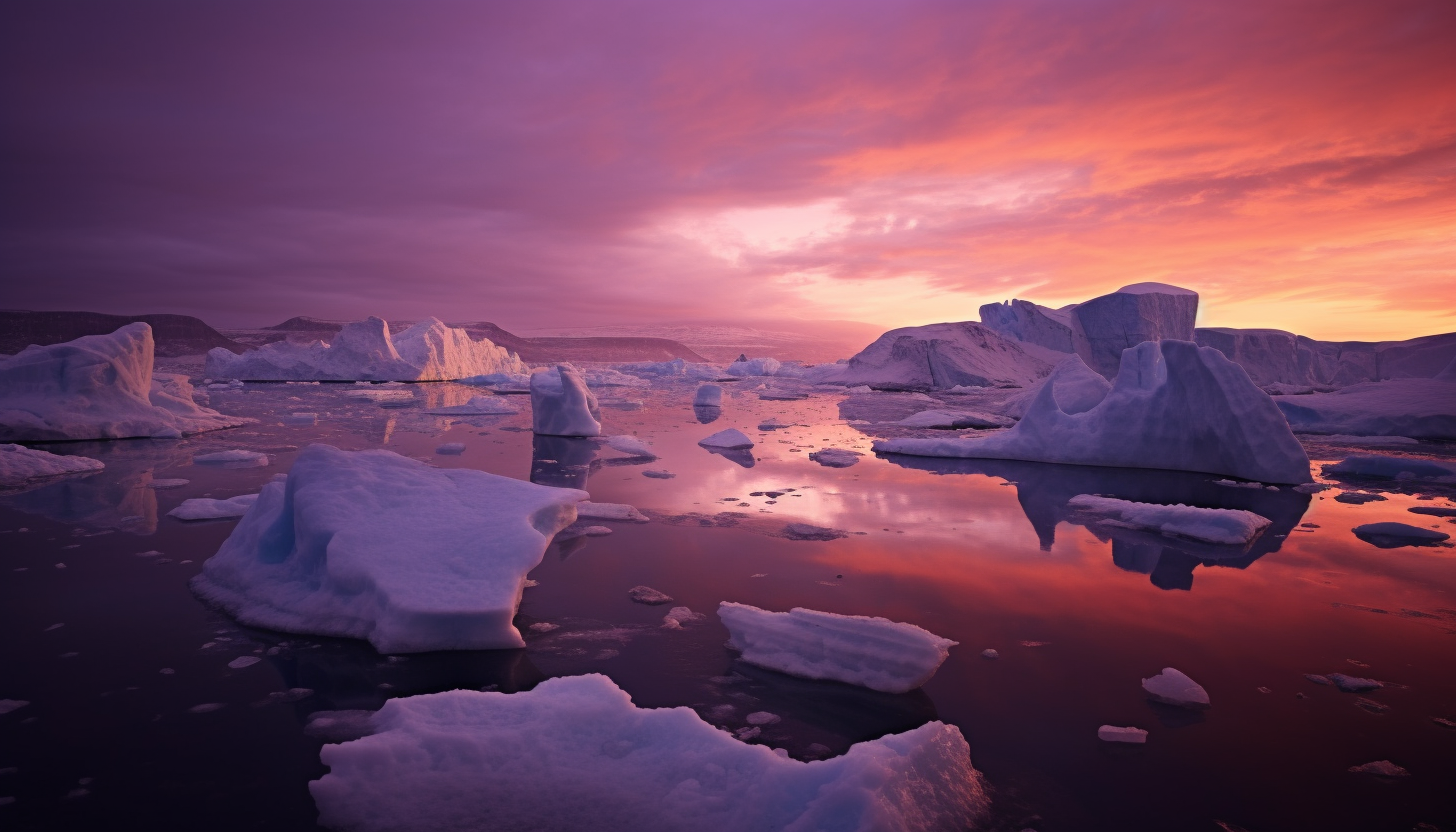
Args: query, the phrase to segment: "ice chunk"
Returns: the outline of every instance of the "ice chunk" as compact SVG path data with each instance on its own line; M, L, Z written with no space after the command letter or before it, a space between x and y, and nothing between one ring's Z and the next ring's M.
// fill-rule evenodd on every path
M435 449L435 453L439 455L458 455L463 454L466 449L465 443L453 442L451 443L444 443L440 445Z
M183 487L189 484L190 480L187 479L175 478L170 479L165 478L161 479L155 479L146 483L146 486L153 489L171 489Z
M660 479L668 479L675 478L676 474L666 470L660 470L650 469L642 471L642 475L649 478Z
M1250 543L1272 523L1269 519L1245 510L1202 508L1183 505L1163 505L1143 503L1083 494L1073 497L1067 504L1075 511L1095 515L1105 523L1126 528L1140 529L1217 544L1242 545Z
M695 624L706 620L706 616L700 613L696 613L686 606L673 607L664 617L663 626L668 629L679 629L686 624Z
M790 523L785 526L783 535L793 540L812 540L827 541L847 537L848 533L842 530L827 527L823 527L805 523Z
M1123 353L1123 367L1112 389L1099 404L1081 413L1068 414L1056 402L1054 381L1044 387L1022 420L1010 430L983 437L879 440L873 444L876 452L948 457L1008 459L1115 467L1189 470L1269 483L1302 483L1311 481L1308 458L1268 396L1253 386L1244 372L1217 351L1181 341L1143 342ZM1066 363L1056 373L1068 372Z
M368 735L373 731L372 718L375 712L361 709L349 709L345 710L317 711L309 715L308 721L304 727L304 733L328 743L341 743L359 739ZM406 825L402 829L417 828Z
M1168 666L1158 675L1142 680L1142 686L1151 699L1163 703L1187 708L1200 709L1210 707L1210 699L1205 689L1183 673Z
M1340 673L1333 673L1324 677L1343 692L1352 693L1364 692L1384 688L1385 684L1377 680L1359 677L1355 677Z
M1145 342L1164 340L1194 341L1194 322L1198 306L1198 294L1189 290L1160 283L1141 283L1124 287L1116 292L1084 302L1071 309L1070 318L1074 350L1089 368L1111 379L1123 370L1121 358L1124 351Z
M779 723L782 718L773 713L760 711L748 714L745 719L750 725L761 726Z
M259 494L246 494L227 499L194 498L186 500L180 505L168 512L168 516L186 521L236 518L244 516L259 498Z
M601 414L596 397L587 387L576 368L569 364L563 364L536 372L531 375L531 391L533 430L536 434L559 436L598 436L601 432Z
M986 659L999 659L1000 656L999 651L993 648L987 648L981 652L981 656Z
M163 436L173 437L251 423L253 419L229 416L196 405L186 376L154 372L154 343L151 327L141 322L125 325L111 334L87 336L69 342L44 346L33 345L12 356L0 356L0 442L105 439Z
M1382 435L1426 439L1456 439L1456 372L1450 367L1437 378L1406 378L1360 383L1333 392L1294 397L1279 397L1275 402L1294 429L1302 433L1350 435Z
M765 357L750 359L741 356L738 360L729 365L724 371L726 375L739 377L752 376L773 376L781 369L781 363L772 357Z
M226 707L226 703L204 703L193 706L188 709L188 713L198 714L209 713L217 711Z
M837 383L852 387L865 386L888 390L947 389L960 385L991 387L1005 384L1025 386L1045 377L1060 355L1040 347L1004 337L988 327L972 322L959 322L896 329L887 332L844 364L826 364L811 368L803 376L808 381L818 383Z
M903 693L921 686L933 676L957 642L942 638L917 626L875 617L842 615L799 608L780 614L739 603L721 602L718 614L730 632L729 646L742 653L742 661L804 678L834 680L891 693Z
M463 416L480 415L502 415L518 413L518 409L500 396L490 395L488 396L474 396L464 404L430 409L424 412L433 415L459 415Z
M584 501L577 504L577 518L582 519L614 520L644 523L649 522L649 518L634 507L626 504L604 503L588 501Z
M0 699L0 715L6 714L24 707L31 703L24 700Z
M781 419L775 417L759 424L757 429L766 431L771 430L778 430L794 426L793 424L786 422Z
M0 444L0 489L22 486L31 481L75 474L93 473L104 469L104 463L84 456L58 455L14 444Z
M1144 744L1148 735L1148 731L1134 727L1120 727L1109 725L1103 725L1098 728L1097 735L1099 739L1108 742Z
M1432 460L1369 454L1354 454L1335 464L1324 466L1323 473L1327 475L1341 475L1376 478L1408 480L1421 480L1456 484L1456 465Z
M836 448L826 448L809 454L810 459L824 466L834 468L846 468L855 465L863 455L858 452Z
M692 404L697 407L718 407L722 406L723 391L721 386L714 384L703 384L697 390Z
M657 455L647 444L637 437L628 435L620 435L607 437L606 444L612 449L630 456L649 460L656 459Z
M1444 517L1456 517L1456 507L1430 506L1417 506L1415 507L1409 507L1407 511L1418 514L1431 516Z
M740 430L729 428L711 435L699 441L699 445L712 449L735 450L743 450L752 448L754 444L752 440Z
M325 445L311 445L300 453L286 481L265 484L256 504L193 581L193 590L248 624L291 632L365 638L383 652L400 653L448 649L518 648L524 643L511 623L527 573L539 563L552 536L576 519L575 505L588 496L585 492L536 485L469 469L438 469L384 450L347 452Z
M659 605L669 603L674 599L670 596L650 587L638 585L628 590L629 597L636 602L651 605Z
M957 728L934 721L907 732L853 745L842 757L810 763L787 759L766 746L746 744L710 725L689 708L640 709L606 676L589 675L548 679L529 691L509 694L459 690L390 700L372 719L373 735L347 744L325 746L320 756L331 772L310 785L323 826L360 831L425 829L588 830L595 832L741 832L745 830L894 830L908 832L973 828L989 805L982 776L972 767L967 745Z
M1409 776L1409 771L1387 760L1381 760L1347 768L1348 772L1369 774L1382 777L1400 777Z
M194 455L191 461L195 464L217 464L235 467L259 467L269 465L269 456L265 453L240 449L225 450Z
M345 325L328 345L320 341L305 345L281 341L238 355L217 347L207 354L206 371L209 376L249 380L398 381L453 380L493 373L524 373L527 369L518 357L488 340L473 340L466 330L449 327L437 319L427 318L396 335L391 335L388 324L377 316Z
M928 410L914 414L895 423L900 426L916 428L932 428L949 429L972 428L980 429L1004 427L1014 424L1014 420L1002 416L972 411L956 411Z
M242 669L258 663L262 660L256 656L241 656L229 662L228 667L234 669Z
M1450 534L1397 522L1377 522L1354 527L1353 533L1358 537L1380 548L1397 548L1403 546L1441 543L1449 539Z

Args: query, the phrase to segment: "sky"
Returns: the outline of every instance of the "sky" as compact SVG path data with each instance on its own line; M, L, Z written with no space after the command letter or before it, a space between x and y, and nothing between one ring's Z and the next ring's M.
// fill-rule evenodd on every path
M864 321L889 327L978 318L979 304L1016 297L1060 307L1145 280L1173 283L1200 292L1200 326L1278 327L1325 339L1393 339L1456 330L1456 9L1450 0L1174 3L1133 0L960 0L502 3L353 0L1 1L0 6L0 277L4 308L190 313L225 328L271 324L293 315L490 320L513 329L706 319L796 318Z

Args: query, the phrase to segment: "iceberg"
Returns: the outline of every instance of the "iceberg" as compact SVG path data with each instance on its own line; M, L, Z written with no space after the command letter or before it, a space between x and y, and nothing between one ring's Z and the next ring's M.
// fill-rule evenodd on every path
M1134 727L1121 727L1109 725L1103 725L1098 728L1097 735L1099 739L1108 742L1112 742L1136 744L1145 744L1148 731Z
M67 475L95 473L104 469L104 462L86 457L57 455L41 450L14 444L0 444L0 488L8 489L25 486L30 483Z
M1123 287L1114 293L1083 302L1069 311L1075 352L1092 369L1110 379L1120 372L1123 351L1145 342L1165 340L1194 341L1194 326L1199 297L1194 291L1159 283L1140 283Z
M710 449L723 450L742 450L751 449L754 445L753 441L740 430L729 428L711 435L699 441L699 445Z
M1083 494L1073 497L1067 504L1075 511L1096 516L1103 523L1222 545L1247 545L1271 525L1270 520L1252 512L1234 509L1202 508L1184 505L1158 505Z
M723 392L722 387L715 384L703 384L697 389L693 403L693 407L722 407Z
M1116 381L1101 403L1077 413L1068 413L1058 404L1056 376L1070 372L1069 361L1061 365L1014 428L990 436L935 439L896 439L875 441L875 452L944 457L1004 459L1114 467L1188 470L1268 483L1294 484L1311 482L1308 458L1269 396L1253 385L1243 370L1215 350L1183 341L1145 342L1125 351Z
M1406 378L1360 383L1332 392L1293 397L1279 397L1275 402L1295 431L1313 434L1400 436L1421 439L1456 439L1456 358L1435 378Z
M1023 342L1035 344L1058 352L1071 353L1075 351L1071 323L1071 313L1075 305L1054 310L1028 301L1014 299L1006 302L982 305L979 310L982 324L991 328L1004 336Z
M252 508L191 584L196 594L228 611L245 624L289 632L368 639L381 653L512 648L525 644L512 622L529 571L539 563L552 536L575 520L577 503L588 498L586 492L535 485L470 469L438 469L383 449L349 452L317 443L300 452L286 480L266 483Z
M168 512L168 516L187 521L236 518L244 516L258 499L259 494L246 494L227 499L192 498L184 501L179 506Z
M0 442L173 437L252 423L254 419L224 415L193 402L193 389L184 375L153 373L154 345L151 327L144 323L131 323L109 334L86 336L66 343L29 347L12 356L0 357Z
M474 341L466 330L450 327L435 318L427 318L396 335L391 335L388 324L380 318L374 317L344 325L330 344L318 340L306 345L280 341L238 355L219 347L206 353L206 375L215 378L267 381L428 381L453 380L496 373L523 373L528 370L517 356L488 340Z
M826 467L837 468L846 468L855 465L864 454L855 451L837 448L826 448L818 451L812 452L808 455L810 460Z
M798 608L780 614L744 604L722 601L717 612L730 633L729 647L740 652L743 662L804 678L839 681L889 693L904 693L922 686L933 676L957 642L942 638L917 626L875 617L843 615Z
M724 371L726 375L738 377L755 376L772 376L779 372L782 365L778 360L770 357L765 357L750 359L741 357L728 366Z
M1151 699L1165 704L1194 709L1210 708L1210 699L1205 689L1180 671L1168 666L1158 675L1142 680L1142 686Z
M1398 522L1376 522L1355 527L1352 532L1359 538L1380 548L1398 548L1404 546L1417 546L1438 544L1450 539L1450 534Z
M979 387L1026 386L1048 375L1053 362L1061 358L1060 354L1004 337L988 327L972 322L934 324L890 330L844 364L819 365L804 372L804 379L810 382L842 384L849 387L865 385L878 389L898 390L949 389L959 385Z
M560 436L598 436L601 432L601 415L596 397L587 387L579 372L569 363L532 373L530 385L533 423L533 432L539 435Z
M721 377L723 373L718 366L704 363L692 363L679 358L667 361L655 362L636 362L615 365L617 370L632 375L644 378L666 378L692 380L712 380Z
M529 691L510 694L459 690L389 700L370 720L371 735L322 749L321 758L331 771L309 785L323 826L360 832L426 830L591 830L595 832L807 832L813 830L924 832L974 828L990 804L982 775L972 766L968 746L958 729L938 722L854 745L840 757L808 763L790 759L767 746L746 744L709 724L688 707L643 709L604 675L549 678Z
M648 461L657 459L657 455L650 446L636 436L628 435L617 435L606 438L606 443L609 448L632 457Z
M1054 398L1059 408L1066 414L1074 415L1091 409L1104 400L1113 387L1101 374L1092 371L1078 356L1069 356L1058 363L1049 377L1008 398L1003 408L1005 414L1016 419L1022 418L1045 386L1052 385Z

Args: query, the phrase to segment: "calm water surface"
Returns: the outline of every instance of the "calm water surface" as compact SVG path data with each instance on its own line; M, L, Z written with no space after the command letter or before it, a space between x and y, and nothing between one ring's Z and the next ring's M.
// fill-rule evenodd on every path
M212 395L215 408L261 417L261 424L182 440L62 444L44 448L103 459L106 472L0 498L0 697L31 703L0 717L0 797L0 829L317 829L307 782L326 773L317 756L324 739L303 730L315 711L377 709L387 698L457 688L524 690L551 676L605 672L644 707L687 706L731 729L750 711L768 710L784 717L757 739L805 759L937 719L959 726L993 790L992 830L1271 830L1456 830L1456 733L1432 718L1456 719L1456 550L1446 547L1380 549L1353 536L1352 526L1385 520L1456 529L1407 507L1452 504L1449 494L1385 482L1385 500L1356 505L1333 500L1349 483L1317 495L1220 487L1211 476L998 462L866 457L850 469L825 468L807 459L817 447L869 450L869 438L839 416L840 395L817 394L804 401L765 401L742 383L718 416L689 408L692 385L603 389L605 399L643 402L603 407L608 433L635 433L651 442L662 458L643 464L586 441L532 438L526 397L515 417L429 417L423 408L458 403L480 391L452 384L410 386L412 407L390 408L346 398L350 385L258 385ZM313 441L351 449L382 447L444 467L466 467L591 490L594 500L634 504L654 518L649 524L613 523L613 535L552 543L517 617L529 643L525 650L382 657L365 643L250 630L196 601L186 586L236 521L186 523L164 516L185 498L253 493ZM796 679L736 664L713 610L724 599L781 611L795 606L911 622L961 643L927 686L903 697ZM1275 524L1250 551L1233 554L1120 531L1115 538L1069 521L1066 501L1079 493L1254 510ZM1148 703L1139 679L1174 665L1208 688L1214 707L1199 714ZM709 618L677 632L659 627L666 608L632 604L625 590L645 583ZM268 467L222 468L191 464L193 454L233 447L268 451ZM751 455L710 455L695 442L726 426L745 430L758 444ZM1308 683L1302 674L1339 672L1396 683L1362 696ZM1094 736L1101 723L1148 728L1146 746L1106 745ZM1348 767L1387 758L1413 774L1393 783L1347 772ZM782 531L792 521L849 531L832 541L789 540ZM317 426L285 426L280 417L296 410L321 414ZM314 693L293 703L267 696L293 687ZM462 456L435 455L439 443L465 442ZM150 481L188 478L183 488L151 489ZM235 671L227 663L254 654L264 661ZM1340 451L1312 445L1311 455L1330 462ZM759 432L770 416L798 426ZM673 471L674 479L645 478L644 469ZM560 625L546 634L526 630L539 621ZM1452 448L1427 444L1422 451L1450 457Z

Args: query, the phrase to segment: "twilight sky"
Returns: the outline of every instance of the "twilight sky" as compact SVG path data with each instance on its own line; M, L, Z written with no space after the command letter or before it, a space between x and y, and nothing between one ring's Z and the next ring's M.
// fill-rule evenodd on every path
M4 1L0 12L0 307L198 314L217 326L267 325L292 315L484 318L514 329L706 318L833 317L893 326L976 318L979 304L1017 296L1057 307L1147 279L1178 283L1202 294L1201 325L1279 327L1322 338L1398 338L1456 330L1456 8L1451 0L1181 3L1116 0L485 2L340 0Z

